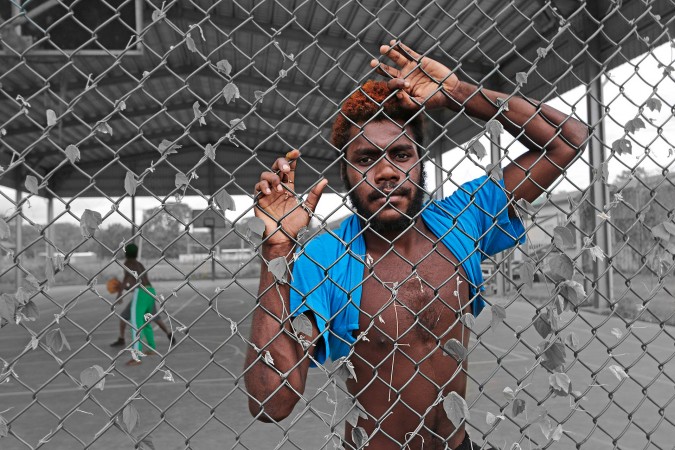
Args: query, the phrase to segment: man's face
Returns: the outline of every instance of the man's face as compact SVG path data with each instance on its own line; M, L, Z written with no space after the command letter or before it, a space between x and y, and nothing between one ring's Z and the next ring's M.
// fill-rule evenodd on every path
M391 232L399 232L405 230L422 207L424 195L424 172L421 166L416 145L410 138L402 134L401 125L386 119L370 122L361 129L355 126L351 126L350 139L354 139L346 150L344 170L344 181L352 203L361 217L368 220L374 230L380 233Z

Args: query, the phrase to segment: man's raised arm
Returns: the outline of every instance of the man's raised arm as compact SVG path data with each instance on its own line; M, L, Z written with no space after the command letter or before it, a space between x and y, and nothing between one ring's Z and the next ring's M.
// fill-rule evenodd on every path
M262 421L279 421L288 416L304 391L310 360L305 356L305 351L293 335L289 313L289 300L290 288L287 283L279 284L265 263L282 256L291 263L295 239L300 229L307 225L310 219L308 209L313 212L328 181L322 180L313 188L303 206L299 207L294 190L295 169L300 152L294 149L283 158L279 158L272 167L273 172L263 172L255 188L256 202L255 215L264 221L266 226L265 240L262 246L262 262L259 289L259 302L253 314L250 339L251 343L247 353L245 371L245 382L249 397L249 407L251 414ZM312 336L306 336L311 343L319 336L316 324L312 321Z
M507 166L504 170L504 184L506 189L513 194L514 200L523 199L532 202L558 178L585 146L588 139L589 130L587 125L545 104L514 96L508 100L508 109L495 117L500 99L509 98L506 94L477 87L462 81L446 67L438 62L420 55L405 45L392 41L389 46L383 45L379 50L394 62L398 68L380 63L376 60L371 61L371 67L377 67L380 73L393 78L389 82L390 88L399 90L396 94L405 107L418 110L423 103L427 109L447 107L457 111L463 110L470 116L486 121L495 118L529 150ZM509 204L509 214L514 215L513 206Z

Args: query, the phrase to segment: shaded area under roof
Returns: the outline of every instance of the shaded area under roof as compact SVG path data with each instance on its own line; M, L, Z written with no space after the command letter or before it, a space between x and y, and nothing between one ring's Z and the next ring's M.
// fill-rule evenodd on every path
M0 66L0 147L0 185L22 188L26 175L34 175L41 184L40 196L125 196L124 179L128 170L144 180L136 195L166 196L176 191L176 173L198 173L186 193L210 195L224 186L232 194L250 193L261 171L267 169L275 158L294 147L302 149L304 169L296 180L300 190L324 176L340 187L338 152L329 142L329 128L342 100L373 75L367 62L378 55L378 45L396 37L457 70L462 79L509 93L516 89L515 74L528 72L528 80L519 93L547 100L588 81L587 67L594 64L609 70L666 42L674 27L675 4L668 0L645 3L639 0L580 2L576 0L548 1L516 0L509 3L494 0L417 2L405 9L395 3L380 1L370 3L329 1L305 2L293 10L273 1L213 2L209 0L179 0L160 13L161 0L137 1L137 9L141 14L139 41L125 53L90 55L40 52L48 45L40 42L23 50L12 47L16 17L0 25L4 48ZM450 113L434 114L428 130L432 135L447 132L438 145L449 150L480 132L480 126ZM228 83L235 83L241 96L227 103L222 91ZM80 161L71 164L64 149L74 144L80 151ZM166 140L176 144L176 152L162 158L161 143ZM217 144L213 161L204 155L208 144ZM47 109L55 111L57 123L48 127ZM246 130L233 130L233 121L243 119ZM226 59L232 70L216 65ZM102 133L104 123L113 131Z

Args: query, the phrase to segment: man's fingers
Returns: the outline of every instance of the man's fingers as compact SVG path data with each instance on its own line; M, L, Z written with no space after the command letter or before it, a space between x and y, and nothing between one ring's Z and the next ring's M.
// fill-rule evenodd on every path
M285 156L286 160L290 162L289 163L291 170L295 170L298 158L300 157L301 153L299 150L295 149L293 150L288 152Z
M272 170L279 173L282 181L290 184L294 184L294 176L293 172L296 170L297 160L301 154L299 150L294 149L286 154L285 157L278 158L272 165Z
M410 84L409 82L401 78L395 78L388 81L388 86L392 91L397 90L402 90L408 88Z
M421 63L422 56L401 42L398 42L398 46L402 50L401 55L408 60L418 62L416 63ZM396 40L392 40L389 45L393 46L396 45Z
M298 159L300 156L300 150L292 150L286 154L286 158L289 162L290 169L285 175L285 180L282 179L285 183L291 185L290 188L294 191L294 185L295 175L297 164Z
M260 193L264 195L270 195L271 191L269 183L266 181L261 181L255 185L254 189L254 193L256 196L259 192Z
M322 194L324 190L328 183L328 180L324 178L315 186L311 190L306 200L305 201L305 205L313 212L314 212Z
M278 172L287 173L295 169L297 161L301 154L299 150L295 149L286 153L285 157L281 157L276 160L275 161L272 166L272 170Z
M289 161L285 158L282 157L275 160L271 167L273 171L278 172L286 173L290 171L290 165Z
M395 48L391 46L383 45L380 48L380 53L385 56L391 59L394 63L400 67L403 67L411 61L404 56L404 55Z
M283 188L281 185L281 181L280 176L272 172L263 172L260 178L260 182L266 181L270 188L275 190L278 192L282 192Z
M397 69L383 63L378 62L377 60L373 59L370 64L380 75L391 78L401 78L401 72Z
M388 80L387 85L391 90L396 92L396 96L405 108L414 109L418 109L420 105L416 103L412 99L411 95L406 91L410 86L410 82L406 80L399 78Z
M396 95L402 104L404 108L416 110L420 108L420 105L424 105L424 101L417 98L413 99L409 94L403 91L399 91Z

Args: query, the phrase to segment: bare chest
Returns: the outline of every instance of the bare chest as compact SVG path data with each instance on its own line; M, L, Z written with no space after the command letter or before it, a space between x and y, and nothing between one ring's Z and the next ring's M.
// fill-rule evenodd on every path
M429 252L422 251L419 260L410 260L391 253L365 271L361 300L361 311L359 321L360 332L367 331L369 347L389 347L396 343L410 346L447 340L451 328L459 316L468 311L468 285L464 271L449 251L438 250Z

